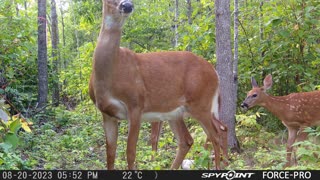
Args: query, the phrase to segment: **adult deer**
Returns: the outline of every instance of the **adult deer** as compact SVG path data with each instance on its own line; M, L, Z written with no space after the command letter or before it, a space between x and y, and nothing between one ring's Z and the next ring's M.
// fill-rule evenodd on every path
M303 131L307 127L315 126L320 125L320 91L306 92L298 93L294 93L284 96L272 96L267 94L266 90L270 89L272 85L272 77L269 73L265 78L263 82L263 86L259 87L256 81L253 77L251 78L252 90L248 92L247 97L240 106L246 110L253 107L257 105L265 108L281 120L283 124L287 127L288 131L287 152L286 163L285 167L292 166L292 152L293 148L292 146L295 141L301 141L306 139L307 133ZM296 165L296 158L294 158L294 162Z
M171 128L178 142L178 151L174 161L171 166L171 169L178 169L182 161L193 143L193 140L183 120L184 114L189 114L197 119L212 143L213 144L216 157L220 157L219 140L217 130L212 121L218 117L218 111L219 83L218 76L212 65L202 58L190 52L165 52L143 53L135 53L128 49L120 47L121 31L126 18L130 15L133 10L133 3L129 0L103 0L102 25L93 57L93 67L89 85L89 93L92 100L96 106L101 112L103 117L103 127L105 132L106 140L107 169L115 169L114 164L117 146L118 128L118 120L128 119L127 157L128 169L135 169L136 146L139 135L140 126L142 121L168 121ZM220 158L215 158L215 163L216 169L220 169Z
M224 163L227 167L228 163L228 140L227 142L228 131L227 127L223 122L214 119L213 121L214 125L217 130L219 138L219 145L222 151ZM159 138L163 122L164 121L159 121L161 122L152 122L151 125L151 129L150 142L153 151L157 152L157 148L159 140ZM210 141L207 136L207 138L203 148L207 149L209 149L208 148Z

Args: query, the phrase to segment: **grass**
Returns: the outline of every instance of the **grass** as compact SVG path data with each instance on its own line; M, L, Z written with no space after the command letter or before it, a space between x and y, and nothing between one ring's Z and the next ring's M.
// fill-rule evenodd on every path
M102 127L102 123L100 115L91 104L79 105L75 111L68 111L61 107L53 110L51 116L34 119L34 124L32 133L24 133L23 138L24 143L16 150L20 152L22 158L27 162L27 166L31 169L39 170L43 169L50 170L64 169L69 170L104 170L106 157L105 150L105 139ZM278 134L268 132L261 126L250 123L246 126L238 122L236 132L241 145L242 153L230 153L230 164L224 169L241 170L259 170L263 169L276 170L281 170L285 162L285 149L286 131L281 130ZM167 123L164 123L162 132L159 141L158 153L153 152L149 143L150 129L150 123L143 123L141 129L137 147L136 164L139 169L154 170L164 170L169 168L174 159L177 146L175 139ZM194 120L188 120L187 123L194 140L194 144L185 158L195 160L195 164L192 169L211 169L214 167L210 158L210 152L204 150L202 146L205 141L205 135L199 125ZM300 159L298 165L288 169L320 169L320 165L317 158L312 155L312 152L319 152L319 144L313 146L306 144L301 144L303 152L297 153ZM126 169L126 156L127 122L122 120L119 124L119 132L117 154L115 165L117 169ZM311 147L308 150L304 147Z

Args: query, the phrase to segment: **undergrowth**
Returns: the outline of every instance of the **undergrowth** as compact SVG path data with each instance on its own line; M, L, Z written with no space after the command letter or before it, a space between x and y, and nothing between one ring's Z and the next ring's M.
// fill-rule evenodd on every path
M75 110L69 111L62 107L47 110L46 114L40 114L29 119L33 124L31 127L32 132L21 132L20 136L21 142L17 148L7 153L6 159L6 163L1 165L7 169L40 169L53 170L57 169L80 170L96 170L105 169L106 156L105 151L105 140L100 113L96 110L92 104L86 103L77 106ZM229 152L229 165L224 169L241 170L253 169L257 170L266 169L277 170L282 169L285 163L287 130L283 130L276 132L269 132L261 125L256 122L257 116L264 116L264 114L259 114L247 115L241 114L237 116L236 127L237 137L241 145L242 152L240 154ZM149 123L143 122L141 128L137 145L136 164L138 169L159 170L169 169L175 157L177 146L176 140L167 123L165 122L159 139L158 152L153 152L149 143L150 132L151 128ZM194 143L185 159L195 160L191 169L211 169L215 166L212 162L212 153L203 148L206 139L206 135L195 120L189 118L186 123L191 134L194 139ZM320 163L318 159L320 148L320 144L316 142L320 134L320 128L309 128L309 140L294 145L298 147L297 153L298 161L298 165L286 169L320 169ZM119 132L117 153L115 165L117 169L127 169L126 154L126 142L128 129L127 121L119 121Z

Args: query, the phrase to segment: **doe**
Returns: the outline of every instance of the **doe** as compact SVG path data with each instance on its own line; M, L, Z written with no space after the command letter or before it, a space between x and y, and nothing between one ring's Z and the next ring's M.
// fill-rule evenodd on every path
M213 66L206 60L190 52L184 51L173 51L145 53L136 53L126 48L120 47L120 43L122 28L127 17L132 13L134 6L131 0L103 0L102 21L99 35L93 57L93 63L89 86L89 94L93 102L102 114L106 143L107 169L114 169L116 153L118 133L118 120L128 120L128 127L127 150L126 150L128 169L135 169L136 148L141 122L146 121L168 121L171 129L178 142L178 150L174 161L171 166L171 169L178 169L193 143L193 139L190 134L182 118L187 114L197 119L200 124L213 145L215 154L215 165L216 169L221 169L220 164L220 153L218 132L214 125L214 120L218 119L219 78Z

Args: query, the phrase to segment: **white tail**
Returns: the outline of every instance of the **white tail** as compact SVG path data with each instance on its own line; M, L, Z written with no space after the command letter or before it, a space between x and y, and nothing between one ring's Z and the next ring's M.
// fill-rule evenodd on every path
M219 119L219 106L220 108L219 103L219 99L220 97L219 92L220 94L219 90L220 89L218 89L215 94L212 101L211 111L215 118L218 119Z
M252 76L251 82L252 86L252 90L248 92L247 97L240 106L246 110L253 107L257 105L264 107L280 119L285 126L287 127L288 131L287 154L287 160L286 167L292 165L292 156L291 156L293 148L292 145L296 139L299 141L306 139L307 133L303 132L306 127L308 127L320 125L320 91L307 92L297 93L293 93L286 96L271 96L266 93L267 89L271 88L272 84L272 75L267 75L264 80L262 87L259 87L255 79Z
M175 159L170 169L178 169L193 143L193 140L183 120L184 114L189 114L199 121L201 125L214 147L215 155L215 163L216 169L220 169L220 153L218 133L213 122L214 118L211 113L212 100L218 90L219 83L217 74L212 65L202 58L190 52L160 52L140 54L125 48L120 48L120 43L122 27L125 20L133 10L133 3L129 0L103 0L103 11L101 28L94 54L93 61L93 67L89 85L89 91L91 99L101 112L103 117L103 125L106 137L107 169L114 169L114 163L116 154L118 131L118 120L127 118L129 126L127 145L127 155L128 169L135 169L136 146L140 127L142 120L147 121L155 120L162 121L168 121L171 128L178 142L178 151Z

